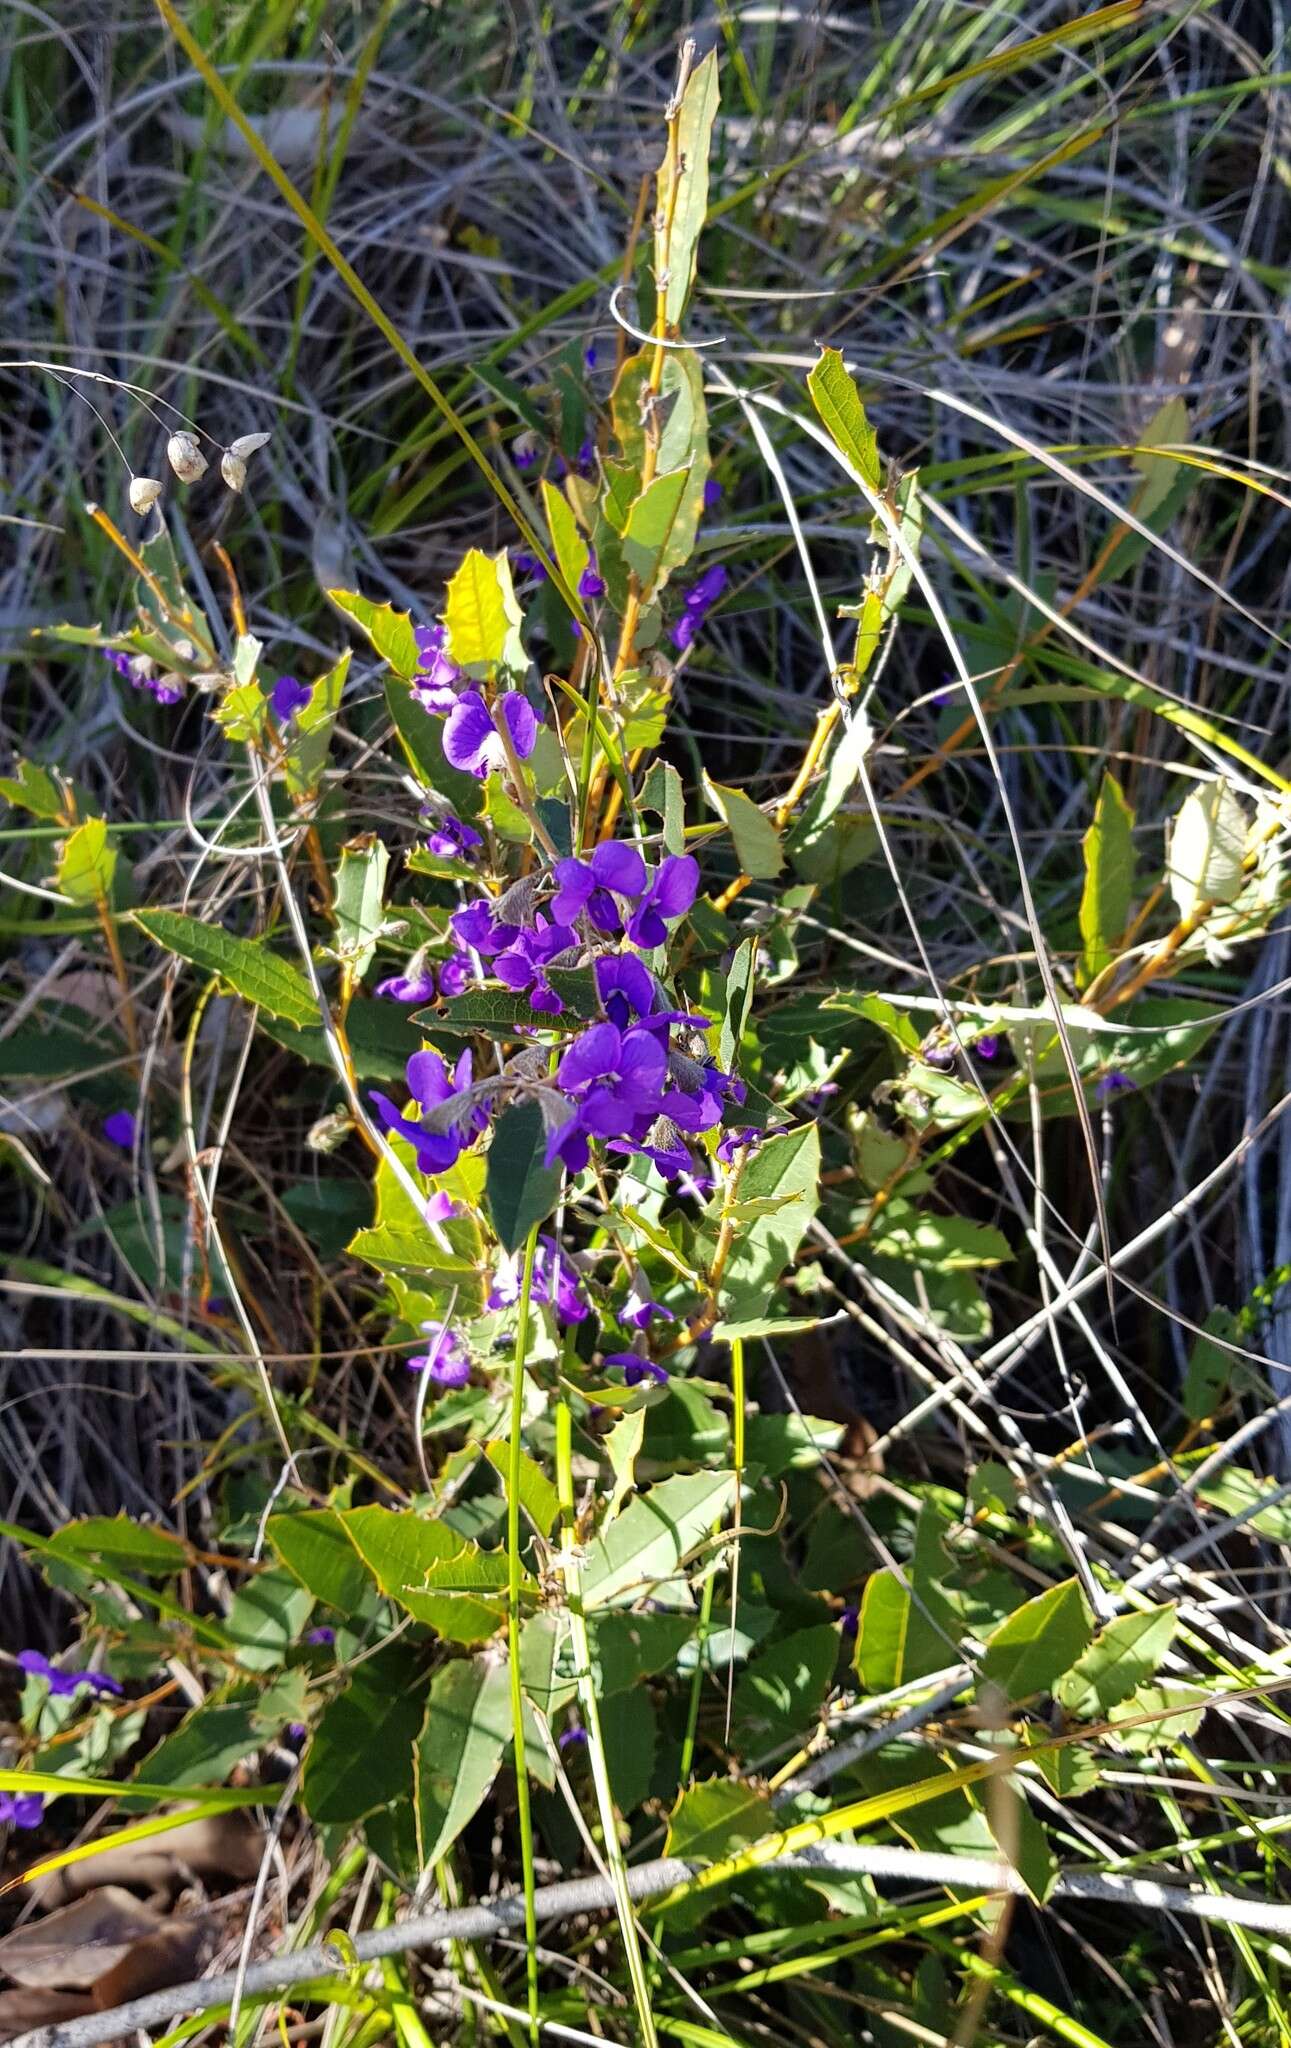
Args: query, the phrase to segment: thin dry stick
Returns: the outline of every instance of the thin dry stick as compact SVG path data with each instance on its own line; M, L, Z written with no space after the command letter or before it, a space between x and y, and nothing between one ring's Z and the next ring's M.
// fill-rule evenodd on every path
M955 1887L978 1893L1026 1896L1026 1883L1010 1865L993 1859L921 1853L892 1846L827 1844L780 1858L778 1867L811 1875L835 1873L885 1878L897 1882ZM1217 1925L1245 1927L1284 1938L1291 1936L1291 1907L1240 1894L1206 1892L1129 1876L1100 1876L1076 1872L1059 1876L1050 1896L1185 1916ZM139 2030L156 2028L187 2012L209 2011L231 2001L238 1974L228 1972L147 1995L107 2011L33 2030L18 2037L10 2048L95 2048ZM524 1925L524 1897L514 1896L449 1911L438 1910L354 1937L352 1955L360 1964L452 1941L484 1941ZM291 1987L336 1977L339 1954L325 1940L295 1953L249 1966L241 1980L244 2003L274 1996ZM614 1903L611 1881L596 1876L540 1888L533 1899L539 1916L553 1924L607 1908ZM661 1858L627 1872L627 1889L635 1902L657 1898L688 1882L701 1868L676 1858Z

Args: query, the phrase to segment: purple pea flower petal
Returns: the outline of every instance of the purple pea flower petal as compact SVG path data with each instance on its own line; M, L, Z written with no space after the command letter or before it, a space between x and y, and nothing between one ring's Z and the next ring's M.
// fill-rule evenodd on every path
M1100 1078L1096 1085L1095 1094L1100 1099L1105 1099L1117 1093L1127 1090L1133 1090L1136 1084L1130 1077L1120 1070L1113 1070Z
M473 977L473 969L469 958L465 953L455 952L442 963L438 972L438 989L441 997L450 998L461 994L470 984Z
M87 1686L96 1694L119 1696L124 1692L121 1682L107 1673L89 1670L63 1671L40 1653L30 1649L18 1653L17 1664L29 1675L45 1678L52 1696L72 1696L80 1687Z
M675 1321L674 1312L654 1300L648 1293L643 1277L638 1269L634 1272L627 1296L617 1312L619 1322L639 1330L645 1329L653 1318L657 1316L668 1321Z
M452 915L449 921L453 933L463 946L488 958L516 942L520 935L521 927L500 922L495 918L493 906L488 898L478 899Z
M21 1830L32 1830L40 1826L44 1812L44 1795L40 1793L22 1794L0 1793L0 1825L9 1824Z
M497 707L506 726L517 758L523 761L531 756L536 745L540 720L526 697L521 692L508 692L500 698Z
M606 588L605 580L598 572L593 559L580 575L577 587L577 593L580 598L589 601L598 599L604 596Z
M595 960L594 971L597 994L610 1022L625 1031L633 1021L646 1017L653 1007L655 996L654 981L643 963L635 953L603 954Z
M275 684L270 695L270 703L275 718L280 725L288 724L311 700L314 686L303 684L290 675L282 675Z
M414 1371L425 1370L435 1383L444 1388L460 1388L468 1382L471 1370L470 1355L460 1337L450 1326L440 1322L425 1322L419 1327L431 1341L426 1352L407 1359L407 1369Z
M131 1111L122 1109L110 1113L104 1120L102 1127L103 1136L111 1143L127 1151L133 1150L137 1136L137 1120Z
M668 1370L660 1363L630 1352L606 1354L604 1364L608 1367L615 1367L622 1370L626 1384L632 1389L645 1382L666 1386L669 1380Z
M531 578L541 581L546 580L547 572L540 560L530 552L518 550L512 554L512 566L518 576Z
M461 1205L443 1191L437 1191L430 1196L424 1205L423 1214L428 1224L441 1224L461 1214Z
M641 896L647 885L647 870L645 862L636 848L626 843L610 841L598 844L591 857L590 865L592 877L597 885L616 894L635 899Z
M482 835L450 812L438 820L426 840L427 850L438 857L449 859L463 859L483 845Z
M304 1640L307 1645L327 1647L335 1643L336 1633L334 1628L324 1625L320 1625L306 1632Z
M1001 1042L999 1034L984 1034L977 1039L972 1048L974 1055L981 1060L988 1062L992 1061L998 1056Z
M710 475L705 481L703 489L703 510L708 511L714 510L721 501L724 494L722 483Z
M376 985L375 994L393 1001L409 1004L428 1002L434 998L436 986L434 972L427 962L423 961L418 965L412 965L407 973L393 976L383 980Z
M482 779L504 759L501 743L492 721L486 701L480 691L468 690L456 699L446 718L442 737L443 753L450 766Z
M714 564L708 568L684 594L684 603L687 609L703 613L710 609L723 593L728 581L728 572L723 564Z

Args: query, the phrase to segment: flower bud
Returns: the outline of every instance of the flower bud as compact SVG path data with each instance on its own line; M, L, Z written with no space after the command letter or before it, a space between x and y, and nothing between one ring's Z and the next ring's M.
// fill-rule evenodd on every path
M129 485L128 495L131 508L136 514L143 515L149 511L161 496L163 486L159 480L151 477L132 476Z
M247 472L247 463L230 449L223 453L220 465L220 473L225 484L231 491L241 492L246 482Z
M178 431L169 438L167 445L167 456L173 471L182 483L188 484L197 481L206 471L208 464L193 436L185 431Z
M245 459L267 444L271 438L270 434L262 432L240 436L231 442L228 453L239 459Z

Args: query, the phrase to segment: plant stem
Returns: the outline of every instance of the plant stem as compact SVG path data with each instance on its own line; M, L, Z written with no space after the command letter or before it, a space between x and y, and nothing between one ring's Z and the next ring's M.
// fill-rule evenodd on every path
M645 2048L658 2048L651 1998L631 1895L604 1750L590 1641L582 1602L580 1557L575 1544L572 1463L572 1430L567 1400L562 1397L556 1413L557 1487L562 1513L561 1548L557 1563L564 1587L577 1675L579 1705L588 1738L588 1750L601 1825L603 1844L637 2009L641 2041Z
M508 1644L516 1793L523 1868L527 1992L530 2038L536 2048L539 2041L534 1856L528 1777L525 1755L524 1704L520 1667L520 1495L525 1373L533 1276L538 1234L538 1223L533 1225L526 1240L517 1315L508 1452L507 1521L508 1595Z

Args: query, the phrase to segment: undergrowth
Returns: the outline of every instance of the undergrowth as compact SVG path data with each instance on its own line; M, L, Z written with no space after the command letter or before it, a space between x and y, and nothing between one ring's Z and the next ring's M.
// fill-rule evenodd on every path
M137 2027L376 2039L1110 2044L1284 2041L1287 1446L1286 896L1285 55L1277 10L1115 6L1022 17L932 4L867 16L718 8L687 40L676 9L172 9L152 20L10 18L5 56L6 654L3 1372L4 1566L0 1813L24 1922L70 1949L65 1900L164 1864L186 1895L184 1965L84 1976L79 2014L0 1992L6 2031L73 2048ZM211 1962L236 1980L164 1991Z

